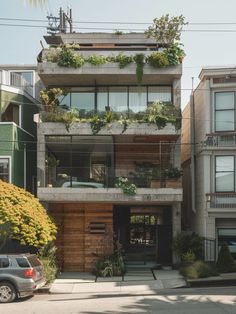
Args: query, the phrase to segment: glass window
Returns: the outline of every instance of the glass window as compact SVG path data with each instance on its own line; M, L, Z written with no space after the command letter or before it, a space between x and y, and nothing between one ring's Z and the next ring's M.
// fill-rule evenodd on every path
M235 121L234 96L234 92L218 92L216 93L215 94L215 130L218 131L234 131L235 127Z
M106 87L99 87L97 91L97 111L99 112L103 112L107 111L108 107L108 88Z
M149 86L148 89L148 103L149 105L153 103L154 102L160 101L163 102L171 102L172 100L171 90L171 86Z
M22 257L18 258L16 258L17 263L19 267L23 268L27 268L30 267L30 266L26 258Z
M145 111L147 107L147 91L146 87L130 87L129 90L129 111L131 114Z
M9 259L7 258L0 258L0 268L5 268L9 267Z
M235 177L234 170L234 156L217 156L216 159L215 172L216 192L233 192L234 190L234 175Z
M14 85L14 79L15 81L14 74L16 74L20 76L31 86L33 86L33 73L34 72L30 71L16 72L18 71L14 72L11 72L11 85Z
M216 93L215 106L216 110L234 109L234 92L218 92Z
M220 249L223 243L227 243L228 246L231 253L234 258L236 257L236 229L231 228L227 228L223 229L224 228L219 228L218 231L218 251L220 251Z
M110 87L109 90L109 104L110 110L116 112L127 113L128 111L128 92L127 87Z
M9 182L9 158L0 158L0 179L6 182Z
M85 87L84 88L80 88L79 91L73 92L71 94L71 107L78 110L81 116L85 115L89 113L93 113L95 109L95 92L93 88L87 87L89 88Z

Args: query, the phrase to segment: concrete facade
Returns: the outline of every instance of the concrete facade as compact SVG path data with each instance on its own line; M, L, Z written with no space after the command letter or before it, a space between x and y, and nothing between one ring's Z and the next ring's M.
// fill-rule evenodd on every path
M90 234L90 224L99 223L105 225L113 226L112 236L117 236L119 240L124 241L125 249L131 246L127 235L131 232L131 216L159 217L156 233L160 234L161 243L155 238L152 251L156 262L160 261L157 251L164 250L164 236L168 237L168 250L171 250L171 238L181 232L181 213L182 187L168 188L161 187L156 188L146 185L137 186L136 195L129 195L124 193L111 182L122 173L131 173L135 167L155 161L156 165L172 163L172 167L180 167L180 131L170 124L161 129L154 124L131 122L126 128L119 122L109 123L100 129L98 133L94 135L89 122L77 123L72 123L68 130L63 123L43 122L39 119L38 128L38 154L37 158L38 176L38 198L45 203L63 227L63 231L58 235L58 241L60 256L64 270L75 271L93 270L94 264L94 258L92 250L85 243L81 244L81 248L84 252L75 256L75 261L67 266L63 261L68 258L66 251L70 250L68 242L70 237L69 228L69 223L73 230L77 230L72 221L68 222L71 210L76 218L80 217L80 226L78 232L82 232L84 238L88 238L91 245L100 257L104 252L104 248L100 244L95 249L96 235ZM142 85L137 84L136 69L136 64L130 64L122 70L114 63L95 66L87 64L78 69L62 67L52 62L47 62L46 55L51 51L43 50L41 54L38 70L39 75L46 87L65 87L71 89L71 93L77 90L89 87L93 90L104 86L115 87L126 86L128 93L133 87L141 91L143 87L147 88L148 98L148 88L158 86L164 90L165 86L171 87L171 100L175 107L179 110L181 98L180 94L182 69L181 65L167 67L162 69L150 67L148 64L144 64ZM127 55L142 53L148 55L158 48L153 40L145 38L144 34L135 34L115 36L111 34L87 34L62 34L51 37L47 36L46 41L66 44L75 43L81 44L81 49L75 52L85 56L94 55L116 55L123 52ZM89 167L91 176L92 155L97 150L91 145L92 154L88 155L89 148L89 138L94 145L104 142L109 142L109 155L106 159L106 172L115 171L108 178L108 182L101 187L92 182L94 188L86 188L83 184L88 184L89 178L83 183L80 175L76 174L76 168L82 167L77 161L82 159L84 153L90 161L83 160L84 167L83 172ZM81 187L73 187L73 178L69 188L64 186L66 182L48 182L48 166L44 159L52 152L57 160L59 165L54 166L54 179L60 170L64 176L69 167L74 178L81 183ZM62 141L71 140L71 146L64 146L64 150L68 150L68 154L60 160L60 143ZM104 210L108 206L111 214L107 222L102 220ZM102 145L97 155L100 163L105 148ZM99 239L105 243L107 235L105 231L104 235L99 235ZM167 263L177 262L171 251L171 256ZM110 245L109 250L113 250L113 242L110 238ZM144 255L140 250L144 242L139 246L139 256ZM119 99L122 106L122 95L116 95ZM70 166L64 167L66 158ZM83 48L84 44L92 48ZM66 238L66 249L63 244ZM78 141L73 145L73 139ZM95 100L99 96L95 93ZM93 215L88 212L92 209ZM157 156L154 161L153 154Z

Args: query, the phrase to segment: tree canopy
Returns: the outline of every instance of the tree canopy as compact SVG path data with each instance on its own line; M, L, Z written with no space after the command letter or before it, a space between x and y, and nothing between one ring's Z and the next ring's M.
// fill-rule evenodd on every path
M46 210L34 196L25 190L0 180L0 226L10 226L10 238L18 240L23 245L30 245L39 248L51 241L55 239L56 233L56 227L54 223L47 213Z

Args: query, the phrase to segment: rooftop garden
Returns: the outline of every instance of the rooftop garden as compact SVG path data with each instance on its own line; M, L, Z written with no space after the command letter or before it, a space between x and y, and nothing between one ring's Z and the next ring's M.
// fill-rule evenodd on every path
M180 42L182 27L187 24L184 17L182 15L174 17L171 17L167 14L158 19L154 19L152 24L145 32L146 38L153 38L157 44L157 50L152 52L151 54L147 56L143 53L137 53L133 55L128 55L121 53L115 56L113 55L107 56L96 54L86 57L81 53L79 53L80 48L79 45L74 43L50 48L45 57L47 62L57 63L58 66L63 67L80 68L86 63L95 66L103 65L109 63L116 63L121 70L132 63L136 64L136 74L138 83L142 84L143 68L146 63L155 68L164 68L170 66L174 66L182 63L183 58L185 57L185 53Z

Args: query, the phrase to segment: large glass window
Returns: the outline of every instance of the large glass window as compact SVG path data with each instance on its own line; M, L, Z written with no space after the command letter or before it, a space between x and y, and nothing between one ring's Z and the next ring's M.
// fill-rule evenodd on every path
M59 187L75 187L79 188L84 187L97 188L109 185L111 175L113 159L113 140L111 136L46 136L46 144L47 152L45 157L46 171L46 180L48 186Z
M234 92L218 92L216 93L215 94L215 131L234 131L235 127L235 97Z
M110 87L109 90L109 104L110 110L116 112L127 113L128 111L128 88L126 87Z
M148 86L148 103L149 105L153 103L154 102L160 101L161 102L171 102L172 100L171 86Z
M145 87L130 87L129 90L129 111L131 114L145 111L147 107L147 88Z
M98 88L97 89L97 111L100 112L104 112L108 110L109 109L108 104L108 87L100 87Z
M235 171L234 160L234 156L216 156L215 161L215 188L216 192L233 192L234 190L234 183Z
M10 182L9 167L9 158L4 158L0 157L0 179L6 182Z
M88 113L93 113L95 109L95 95L94 88L86 87L84 88L80 88L79 91L73 92L71 94L71 107L78 110L81 116L82 116Z

